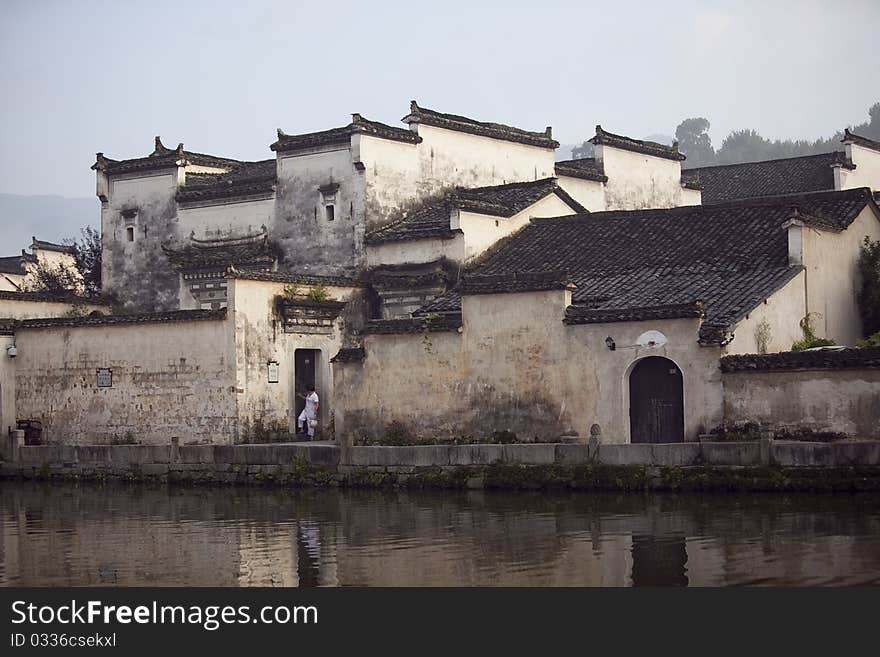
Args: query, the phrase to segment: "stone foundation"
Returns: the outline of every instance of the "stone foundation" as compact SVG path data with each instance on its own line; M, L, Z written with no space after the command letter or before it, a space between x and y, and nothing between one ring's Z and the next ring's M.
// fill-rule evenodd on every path
M127 445L105 446L22 446L8 437L0 467L0 477L45 479L60 478L99 480L113 479L202 484L446 488L512 488L533 489L556 488L621 490L880 490L880 442L801 443L766 440L738 443L693 443L650 445L581 445L559 444L470 445L391 447L355 447L343 449L331 444L160 446Z

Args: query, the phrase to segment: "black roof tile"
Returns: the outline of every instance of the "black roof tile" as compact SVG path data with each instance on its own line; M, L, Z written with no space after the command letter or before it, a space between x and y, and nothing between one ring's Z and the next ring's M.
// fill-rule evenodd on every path
M511 217L551 194L555 194L561 198L575 211L587 211L559 186L555 178L547 178L538 181L474 188L457 187L453 191L427 199L412 210L408 211L399 219L384 227L366 234L367 243L375 243L432 238L451 238L462 231L450 229L450 212L454 208L500 217Z
M876 151L880 151L880 142L852 133L847 127L844 132L844 137L841 141L844 143L854 143L863 147L871 149Z
M608 132L602 129L601 125L596 125L596 135L589 141L595 145L606 145L621 149L667 159L682 161L686 159L685 155L679 152L677 143L669 146L650 141L640 140Z
M720 361L720 369L726 373L764 371L778 371L808 369L843 369L880 368L880 347L854 348L832 348L765 354L748 354L723 356Z
M177 200L182 203L203 202L270 194L275 190L276 176L276 161L275 158L256 162L241 162L228 172L221 174L186 174L185 185L177 192Z
M68 317L19 320L15 322L15 329L66 327L85 326L100 326L126 324L189 321L219 320L226 318L226 309L218 310L183 310L144 314L102 315L79 317Z
M802 216L817 217L837 231L847 227L869 202L874 206L869 189L852 190L749 200L726 204L632 211L614 211L535 220L529 226L505 240L497 250L464 275L499 275L529 272L566 272L576 285L572 303L584 309L572 309L568 316L599 317L598 311L610 311L603 317L628 316L623 312L644 314L648 308L702 302L704 322L700 337L705 343L723 340L729 328L803 269L788 264L787 232L782 225L791 217L793 208L798 208ZM457 290L432 301L414 313L455 312L460 306Z
M190 242L181 248L162 246L163 250L173 265L181 271L191 271L203 269L214 269L224 271L231 266L247 269L271 269L281 257L281 249L268 239L268 235L264 234L250 238L206 241L200 241L191 238Z
M594 158L581 158L569 160L559 161L555 162L555 172L557 176L566 176L601 182L607 182L608 178L604 174L602 164Z
M153 152L145 157L122 160L116 160L105 157L103 153L96 153L96 162L90 168L103 171L108 175L136 172L175 167L183 164L187 164L226 169L230 169L242 163L240 161L184 150L182 142L176 149L168 149L162 143L158 135L155 139L155 147Z
M351 123L345 126L324 131L295 135L288 135L278 128L278 139L270 146L271 150L281 152L327 145L349 143L352 135L357 134L363 134L406 143L419 143L423 140L414 132L408 129L394 127L365 119L358 114L353 114Z
M841 151L822 154L765 161L713 166L689 169L682 171L682 180L689 185L697 185L702 188L702 201L704 205L740 199L785 194L834 190L834 178L833 167L838 166L853 167Z
M462 326L461 314L455 315L427 316L382 320L369 320L360 331L364 334L396 334L433 332L456 331Z
M546 128L544 132L533 132L502 124L478 121L467 117L439 112L431 109L420 107L414 99L410 107L410 113L401 120L407 123L418 123L481 136L551 149L559 148L559 143L552 138L552 131L550 127Z
M365 283L355 278L340 276L329 276L282 272L270 272L239 269L235 267L231 267L226 271L227 277L238 279L306 285L318 285L342 287L364 287Z

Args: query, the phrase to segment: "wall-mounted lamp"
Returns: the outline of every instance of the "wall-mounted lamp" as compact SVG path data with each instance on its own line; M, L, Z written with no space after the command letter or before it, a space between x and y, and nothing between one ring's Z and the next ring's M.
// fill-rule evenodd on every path
M17 349L15 345L12 345L7 348L7 353L8 357L13 358L17 357Z
M611 336L607 336L605 340L605 343L609 350L614 351L616 348L616 344L614 340Z

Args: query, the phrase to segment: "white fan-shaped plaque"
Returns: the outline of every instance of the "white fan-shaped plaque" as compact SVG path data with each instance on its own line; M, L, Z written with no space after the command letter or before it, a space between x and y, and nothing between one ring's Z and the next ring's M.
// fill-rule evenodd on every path
M668 341L665 335L659 331L651 330L643 333L637 338L637 344L642 347L657 347L665 345Z

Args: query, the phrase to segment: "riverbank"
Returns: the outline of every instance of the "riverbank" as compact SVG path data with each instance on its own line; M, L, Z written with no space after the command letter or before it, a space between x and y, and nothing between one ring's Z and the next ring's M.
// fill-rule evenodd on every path
M113 480L191 484L308 487L486 489L527 489L709 491L880 491L880 442L809 443L765 440L749 442L607 445L538 444L381 447L339 447L332 443L298 443L259 445L144 446L140 445L34 446L9 446L0 465L0 477L45 480Z

